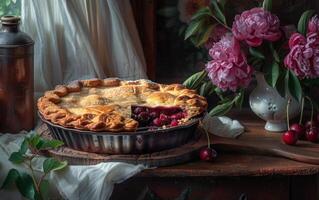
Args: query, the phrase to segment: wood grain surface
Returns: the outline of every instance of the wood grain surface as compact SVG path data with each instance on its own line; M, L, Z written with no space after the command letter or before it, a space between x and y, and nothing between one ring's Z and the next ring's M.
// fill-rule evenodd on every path
M290 146L286 145L281 142L281 133L274 133L268 132L263 129L263 122L257 119L248 118L242 117L242 122L246 129L244 133L236 139L232 138L224 138L212 135L212 146L219 152L238 153L254 155L264 155L281 157L304 163L319 165L319 144L316 144L305 141L298 141L297 146ZM137 164L144 164L150 166L167 166L179 164L191 161L197 158L199 150L207 145L206 137L202 130L198 130L199 139L177 148L155 153L139 155L114 155L98 154L83 152L64 147L57 150L50 150L45 153L60 159L68 160L70 164L96 164L101 162L114 161L119 161ZM44 124L38 128L38 132L45 137L50 137L50 132Z

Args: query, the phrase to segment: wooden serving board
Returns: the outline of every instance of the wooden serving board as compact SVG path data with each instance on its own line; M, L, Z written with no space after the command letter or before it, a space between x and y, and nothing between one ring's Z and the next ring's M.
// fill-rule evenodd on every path
M319 164L319 144L315 144L305 141L298 141L297 146L290 146L286 145L281 142L281 133L273 133L265 131L263 127L263 123L259 121L251 121L249 122L243 122L246 129L246 131L236 139L230 138L225 138L211 135L211 143L213 148L220 152L222 151L236 153L243 153L273 156L277 156L297 161L313 164ZM202 130L198 128L199 139L177 148L149 154L137 155L112 155L89 153L75 150L65 147L63 147L57 150L50 150L46 152L49 155L59 159L66 160L71 164L78 165L78 164L85 165L96 164L101 162L114 161L119 161L136 164L144 164L150 166L168 166L187 162L198 158L198 154L199 150L207 145L206 137ZM39 127L37 132L44 137L50 137L50 133L45 124Z
M48 150L43 152L45 155L54 157L61 160L66 160L72 165L90 165L99 163L104 162L111 162L109 161L117 162L117 161L130 163L135 164L143 164L151 167L164 166L168 166L187 162L192 160L198 157L198 151L201 147L206 146L203 144L208 143L203 139L200 138L204 135L199 133L198 137L197 139L182 146L172 149L148 154L136 155L129 154L125 155L114 155L102 154L90 153L76 150L66 147L62 147L56 150ZM43 124L37 129L37 133L43 137L48 139L52 138L50 132L45 124Z
M283 143L281 139L282 133L275 133L264 130L264 123L258 120L249 120L249 122L245 121L242 122L245 127L245 132L236 139L224 138L216 136L213 137L213 146L217 149L223 151L236 152L253 154L275 156L283 157L289 159L306 163L319 165L319 144L312 143L304 140L299 140L295 146L290 146Z

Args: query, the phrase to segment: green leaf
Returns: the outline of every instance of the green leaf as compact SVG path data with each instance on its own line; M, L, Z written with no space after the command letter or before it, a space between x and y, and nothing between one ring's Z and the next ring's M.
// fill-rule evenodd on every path
M1 187L1 189L3 189L13 184L17 180L20 175L18 171L19 170L14 169L10 169L10 170L7 175Z
M306 35L307 32L308 22L313 15L315 14L315 10L308 10L304 12L301 17L298 23L298 29L297 27L298 32L304 35Z
M218 2L220 6L224 9L226 4L228 0L219 0Z
M41 184L40 185L40 190L41 196L45 198L45 197L49 197L49 193L48 195L49 189L49 181L47 180L42 180Z
M41 139L37 145L36 148L40 150L47 149L49 148L54 149L59 147L63 145L64 143L62 141L58 140L45 140Z
M24 173L20 173L22 174L17 178L16 183L16 185L21 194L25 197L29 199L34 199L35 197L36 190L33 181L32 177L28 174Z
M158 11L158 15L165 17L172 17L178 15L178 11L176 7L167 7L165 8L164 8Z
M45 173L49 173L51 171L55 171L60 170L66 167L67 166L67 162L66 161L62 161L62 162L57 160L53 158L50 158L46 159L43 163L43 170Z
M264 63L264 61L258 58L252 56L248 59L250 60L248 61L251 66L254 67L255 70L257 71L261 71L261 68Z
M240 92L236 97L234 100L235 102L235 106L239 108L242 108L242 106L244 99L244 93L245 95L244 90L243 90L241 91Z
M185 31L187 27L188 26L184 25L182 26L181 26L178 32L178 35L181 36L182 36Z
M17 164L18 164L22 163L25 159L25 158L24 154L23 154L19 152L14 152L10 155L9 159L12 163Z
M200 38L201 36L201 38L198 43L197 46L200 46L206 43L211 35L211 33L215 25L211 25L207 27L203 34L201 34Z
M227 25L227 22L225 16L219 6L217 2L217 0L213 0L211 1L215 12L214 13L219 20L225 25Z
M256 48L250 47L249 50L250 54L255 57L259 59L260 59L264 60L265 58L265 56L258 50Z
M209 82L206 82L201 85L199 94L202 96L205 96L205 89L208 83Z
M20 147L19 153L20 152L21 154L25 154L28 148L28 142L26 138L25 138L22 143Z
M280 73L279 77L276 84L276 89L280 95L281 96L284 98L287 96L288 88L289 72L288 70L284 70L284 71Z
M289 74L290 74L289 70L286 70L285 79L284 77L285 84L284 82L285 90L285 96L286 98L289 94L289 81L290 77Z
M40 135L39 135L35 133L33 134L28 138L27 139L29 144L32 148L36 148L36 147L40 141Z
M189 38L189 39L194 46L196 46L198 43L197 38L192 36L192 37ZM192 63L194 62L190 62ZM194 64L192 64L192 65L193 65Z
M299 80L293 73L289 71L289 80L288 85L290 93L298 102L301 102L302 96L302 88Z
M207 81L209 82L206 82L203 84L202 85L200 88L200 94L201 96L205 96L208 95L211 90L212 90L213 86L212 82L211 81Z
M192 16L192 20L197 20L202 18L206 16L212 16L212 13L209 7L205 7L200 9Z
M277 62L273 62L270 67L266 68L268 69L265 79L266 78L267 83L271 86L275 88L276 85L279 77L280 69L279 71L279 66Z
M280 63L280 59L279 56L272 43L269 43L270 49L272 54L274 58L277 63Z
M185 32L185 38L184 38L185 40L189 38L189 37L193 35L201 28L204 23L204 20L199 20L201 21L192 21L187 28Z
M263 6L262 6L264 9L265 10L271 11L272 9L272 0L264 0L263 2Z
M204 79L207 75L207 72L204 70L194 74L188 78L188 79L184 81L183 86L184 84L187 88L192 89L196 89L198 88L200 84Z
M45 200L50 198L48 196L44 197L40 196L42 195L36 191L35 192L34 200Z
M189 197L191 193L191 189L192 188L188 187L187 188L183 190L177 198L174 199L177 200L185 200L189 199Z
M225 114L230 111L233 106L233 101L230 101L226 102L223 104L218 105L212 109L209 113L210 116L221 116Z

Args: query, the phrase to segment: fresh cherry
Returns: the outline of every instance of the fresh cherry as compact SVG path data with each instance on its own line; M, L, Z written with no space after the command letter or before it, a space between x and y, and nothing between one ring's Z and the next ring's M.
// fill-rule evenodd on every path
M285 144L290 145L295 145L297 143L298 137L297 133L295 131L289 130L287 132L283 133L282 138L282 140Z
M305 129L310 129L312 127L318 127L318 122L314 120L309 120L311 121L307 121L305 127L307 128Z
M307 140L314 143L318 141L319 133L318 128L314 127L311 128L306 131L306 136Z
M214 149L207 147L203 148L200 151L199 155L201 160L206 161L213 161L215 160L217 156L217 152Z
M303 137L305 134L305 129L303 125L296 123L294 125L293 123L290 127L290 131L291 130L297 133L298 139L304 138Z

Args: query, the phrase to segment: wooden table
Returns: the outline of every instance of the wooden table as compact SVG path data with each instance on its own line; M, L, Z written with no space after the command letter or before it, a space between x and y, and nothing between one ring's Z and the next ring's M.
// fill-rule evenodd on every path
M112 195L112 199L118 200L123 199L154 199L158 200L165 199L189 199L193 200L218 199L269 199L273 200L300 199L312 200L319 199L319 178L318 180L319 165L307 164L290 160L284 158L247 154L219 152L218 159L213 163L209 163L197 160L185 164L146 170L132 178L116 186ZM250 123L252 114L247 117L240 117L245 125ZM262 128L258 131L264 131ZM252 120L256 121L256 117Z

